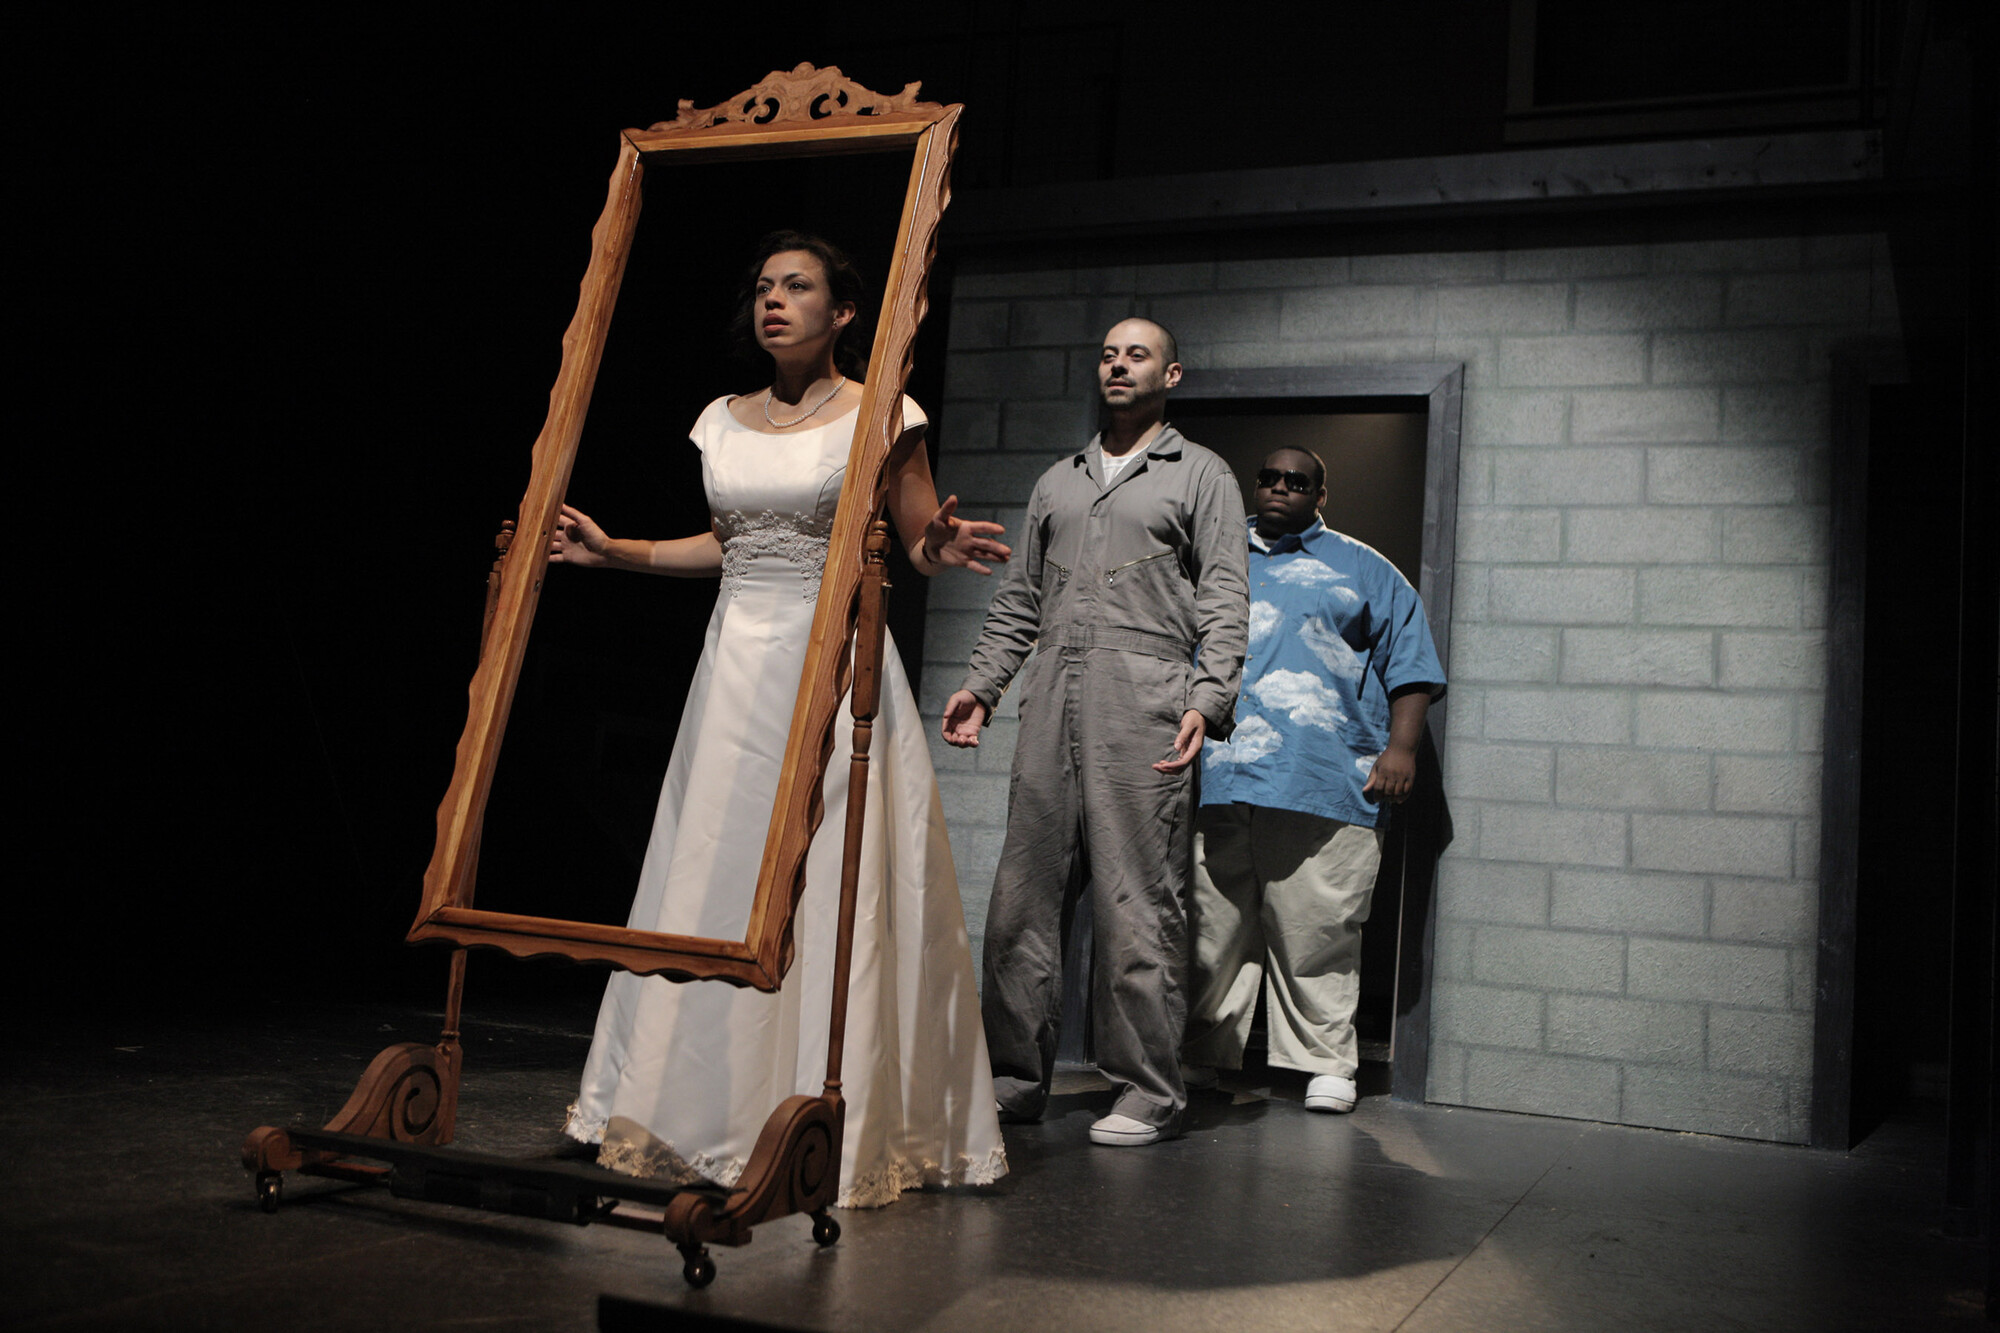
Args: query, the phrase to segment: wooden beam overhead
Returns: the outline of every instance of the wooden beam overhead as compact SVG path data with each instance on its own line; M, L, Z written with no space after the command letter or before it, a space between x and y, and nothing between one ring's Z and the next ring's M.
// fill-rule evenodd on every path
M1306 225L1417 214L1468 213L1665 202L1735 193L1778 194L1863 191L1883 184L1879 135L1862 129L1644 143L1624 143L1164 176L962 192L945 237L948 243L977 245L1076 236L1175 232L1226 227Z

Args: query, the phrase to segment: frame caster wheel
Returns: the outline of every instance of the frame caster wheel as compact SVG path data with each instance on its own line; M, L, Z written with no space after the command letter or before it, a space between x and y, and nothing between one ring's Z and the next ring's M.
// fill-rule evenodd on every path
M812 1235L815 1242L822 1247L830 1246L837 1242L841 1233L841 1227L837 1220L823 1211L812 1215L813 1220Z
M282 1196L282 1174L275 1172L264 1172L257 1175L255 1183L255 1189L259 1204L263 1212L269 1214L277 1212Z
M701 1289L713 1282L717 1272L715 1262L705 1246L680 1246L680 1250L684 1259L683 1276L688 1285L696 1289Z

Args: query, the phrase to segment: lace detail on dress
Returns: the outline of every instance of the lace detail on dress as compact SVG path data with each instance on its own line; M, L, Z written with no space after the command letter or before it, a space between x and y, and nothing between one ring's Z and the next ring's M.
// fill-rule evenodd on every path
M614 1117L603 1123L582 1117L577 1106L571 1105L564 1133L585 1142L601 1142L597 1165L633 1177L662 1180L676 1186L711 1184L733 1188L747 1165L741 1158L720 1159L704 1153L687 1160L671 1145L625 1117ZM896 1202L905 1191L926 1188L992 1185L1009 1171L1003 1143L979 1160L961 1152L948 1172L936 1161L898 1159L853 1180L836 1198L835 1206L845 1208L877 1208Z
M573 1103L567 1108L565 1121L562 1131L566 1136L586 1144L602 1143L607 1125L607 1121L584 1115L579 1104Z
M597 1164L602 1168L638 1178L657 1179L676 1186L711 1184L726 1187L734 1186L746 1163L735 1158L725 1163L702 1153L690 1162L662 1143L649 1146L626 1142L606 1143L600 1150Z
M727 511L717 516L723 540L723 585L729 596L736 597L754 560L763 556L776 556L790 562L802 575L801 596L808 601L816 601L829 543L831 518L806 518L794 513L767 509L753 513L737 510Z
M983 1159L976 1162L967 1155L961 1153L951 1183L972 1186L987 1186L995 1183L1009 1171L1004 1144L997 1144Z
M747 1163L737 1158L723 1160L702 1152L691 1159L682 1157L670 1142L662 1140L628 1118L613 1116L605 1130L598 1157L598 1166L633 1177L662 1180L669 1184L680 1186L708 1183L731 1188L740 1177Z
M836 1206L846 1208L875 1208L894 1203L905 1190L971 1185L978 1186L993 1184L1008 1171L1003 1144L978 1161L961 1153L950 1171L943 1170L939 1163L927 1160L919 1164L902 1158L854 1180L836 1199Z

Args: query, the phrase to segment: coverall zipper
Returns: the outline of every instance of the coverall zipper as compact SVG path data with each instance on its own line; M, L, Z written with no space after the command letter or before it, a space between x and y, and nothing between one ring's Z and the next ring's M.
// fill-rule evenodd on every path
M1108 586L1113 584L1117 574L1132 567L1176 554L1171 550L1165 550L1151 555L1127 562L1106 571L1105 576L1105 581Z

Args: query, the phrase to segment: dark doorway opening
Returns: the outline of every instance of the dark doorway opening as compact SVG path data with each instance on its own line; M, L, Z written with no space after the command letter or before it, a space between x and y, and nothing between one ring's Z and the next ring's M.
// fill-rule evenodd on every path
M1928 396L1907 384L1875 384L1868 389L1867 524L1862 673L1862 704L1854 932L1853 1072L1848 1137L1857 1144L1893 1113L1930 1103L1941 1119L1949 1055L1954 813L1946 794L1951 766L1948 703L1956 689L1957 589L1948 573L1955 565L1954 534L1922 519L1936 509L1939 480L1934 468L1916 465L1925 441L1939 437Z
M1173 417L1187 435L1224 457L1243 488L1246 513L1251 509L1255 475L1268 455L1281 447L1317 453L1327 468L1328 501L1321 515L1326 525L1382 552L1413 585L1421 582L1428 400L1410 397L1326 399L1206 399L1174 404ZM1392 1044L1404 872L1409 850L1406 821L1391 817L1368 925L1364 928L1360 1004L1355 1020L1365 1062L1389 1064ZM1253 1051L1264 1045L1264 998L1260 993L1251 1041Z

